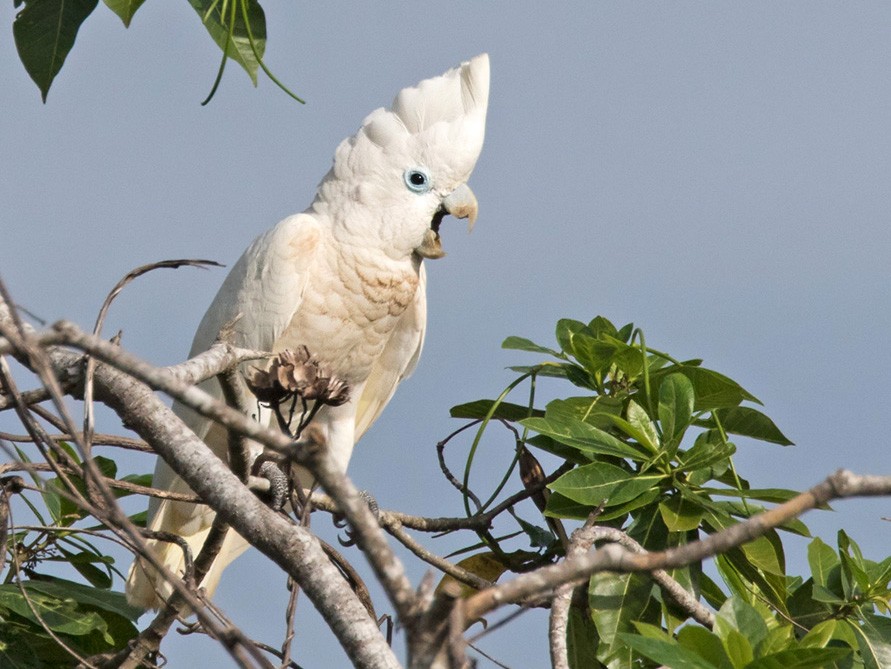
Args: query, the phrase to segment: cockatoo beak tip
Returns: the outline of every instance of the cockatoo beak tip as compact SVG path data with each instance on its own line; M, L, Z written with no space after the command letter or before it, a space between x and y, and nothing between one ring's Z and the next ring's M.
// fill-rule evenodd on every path
M473 192L466 184L462 184L442 200L443 207L448 213L457 218L466 218L468 221L468 232L472 231L478 216L478 202Z

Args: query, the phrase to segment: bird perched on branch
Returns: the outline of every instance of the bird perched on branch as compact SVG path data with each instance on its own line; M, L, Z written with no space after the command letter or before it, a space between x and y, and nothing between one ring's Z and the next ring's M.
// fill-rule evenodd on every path
M200 324L192 346L192 356L209 348L223 327L231 322L233 345L272 352L303 349L349 387L349 399L338 406L324 405L313 418L338 464L345 469L354 446L390 400L398 384L414 370L423 344L426 322L425 272L422 260L443 257L439 228L445 214L467 219L471 227L477 216L477 202L467 183L482 148L488 100L489 62L485 53L441 75L400 91L389 109L379 108L367 117L355 135L342 141L309 209L285 219L256 239L233 267ZM207 506L153 498L149 508L148 528L182 535L195 554L201 549L215 515ZM137 559L127 578L127 598L134 606L158 608L173 590L155 571ZM227 430L177 404L174 411L222 458L227 458ZM247 547L246 541L230 529L214 564L201 585L212 594L224 568ZM150 548L176 575L184 572L183 550L175 543L150 540ZM154 487L186 493L190 488L160 459L154 475ZM222 398L221 385L213 378L201 387ZM244 396L246 406L257 406L255 397Z

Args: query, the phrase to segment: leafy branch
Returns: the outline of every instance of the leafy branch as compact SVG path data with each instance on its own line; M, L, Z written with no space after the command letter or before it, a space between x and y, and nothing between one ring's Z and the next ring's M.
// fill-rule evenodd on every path
M14 0L15 8L25 5L17 14L13 24L13 33L20 60L31 78L38 87L45 103L50 88L74 45L80 27L98 6L98 0ZM265 13L257 0L189 0L210 36L222 51L221 63L209 94L202 104L207 104L213 97L218 88L228 59L234 60L246 71L253 84L257 86L257 73L261 68L274 84L297 102L304 102L277 78L263 62L267 37ZM145 0L104 0L106 6L119 16L125 27L129 27L131 21Z

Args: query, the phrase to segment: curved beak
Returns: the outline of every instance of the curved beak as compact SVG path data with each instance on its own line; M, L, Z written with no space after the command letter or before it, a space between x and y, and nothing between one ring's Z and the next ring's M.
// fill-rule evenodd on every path
M463 219L468 219L468 231L472 230L478 215L478 202L473 192L466 184L462 184L443 199L440 207L432 219L430 227L427 231L421 245L415 249L415 253L424 258L434 259L443 257L445 253L442 249L439 232L439 227L443 218L447 214Z
M443 199L442 204L446 212L460 219L468 218L468 231L472 231L478 215L478 202L473 192L466 184L462 184L451 193Z

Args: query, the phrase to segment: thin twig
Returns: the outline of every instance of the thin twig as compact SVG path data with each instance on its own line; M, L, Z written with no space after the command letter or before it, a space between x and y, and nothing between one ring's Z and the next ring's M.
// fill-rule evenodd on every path
M106 477L102 479L112 488L126 491L135 494L139 494L157 498L190 503L201 503L200 498L193 494L176 492L145 486L130 482ZM13 462L9 463L0 463L0 475L14 471L37 472L46 472L55 471L51 465L45 462L36 463ZM79 503L79 499L68 496L75 504ZM33 489L42 494L47 491L36 488ZM72 472L79 476L79 472ZM60 491L52 491L56 494Z
M117 435L99 433L93 435L93 446L107 446L148 453L154 453L150 446L141 440ZM0 432L0 439L16 443L31 443L33 439L28 435L22 435ZM48 437L55 442L64 441L71 441L77 438L73 435L67 434L53 434Z
M413 553L421 559L454 578L478 590L491 587L492 583L461 567L429 551L416 541L396 522L390 522L383 525L385 530L398 540Z
M436 444L436 449L438 461L442 472L449 483L474 503L478 512L482 511L482 504L477 496L452 474L445 461L444 453L445 447L450 440L465 430L482 422L482 419L477 419L457 429Z
M106 297L97 316L93 331L94 336L99 337L109 309L113 301L128 284L137 278L153 270L164 268L176 269L185 266L197 267L206 269L211 266L224 267L216 261L197 259L178 259L161 261L144 265L136 268L127 273L114 287ZM94 427L93 398L93 379L95 368L95 361L87 355L84 376L84 397L83 444L86 454L89 455L92 444Z

